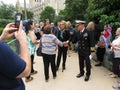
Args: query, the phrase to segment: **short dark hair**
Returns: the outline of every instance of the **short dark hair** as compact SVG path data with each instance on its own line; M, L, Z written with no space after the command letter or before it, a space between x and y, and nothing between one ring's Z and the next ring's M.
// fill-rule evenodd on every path
M51 34L51 30L52 30L50 25L46 25L44 28L44 34Z

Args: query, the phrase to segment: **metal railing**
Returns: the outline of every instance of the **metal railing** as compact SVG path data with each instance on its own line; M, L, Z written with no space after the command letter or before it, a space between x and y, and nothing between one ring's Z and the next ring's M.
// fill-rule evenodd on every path
M20 54L20 49L19 42L15 39L11 40L11 41L7 43L12 49L12 50L18 54Z

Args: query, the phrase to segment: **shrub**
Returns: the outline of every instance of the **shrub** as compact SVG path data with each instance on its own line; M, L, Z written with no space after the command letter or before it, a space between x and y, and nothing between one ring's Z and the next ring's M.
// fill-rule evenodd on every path
M0 19L0 27L4 27L9 23L14 21L12 20L4 19Z
M2 32L4 28L0 28L0 36Z

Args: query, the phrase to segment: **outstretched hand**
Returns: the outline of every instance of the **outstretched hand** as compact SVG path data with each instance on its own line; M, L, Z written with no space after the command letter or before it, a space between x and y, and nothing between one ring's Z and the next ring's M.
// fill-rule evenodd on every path
M68 42L63 42L64 47L67 47L68 46Z

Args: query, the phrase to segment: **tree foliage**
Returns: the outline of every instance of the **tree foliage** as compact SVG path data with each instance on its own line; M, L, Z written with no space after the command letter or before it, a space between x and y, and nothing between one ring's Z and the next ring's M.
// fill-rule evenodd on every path
M54 21L55 21L55 22L63 20L66 20L65 16L66 18L66 9L63 10L60 10L59 15L58 13L58 17L57 15Z
M71 20L69 21L73 22L77 19L84 20L88 22L90 21L94 21L97 24L110 24L114 27L119 27L120 25L120 4L119 6L120 0L66 0L65 3L66 7L65 8L65 13L62 14L63 17L64 15L65 20ZM58 16L60 15L61 17L60 13Z
M66 19L72 21L77 20L75 19L79 19L84 20L85 19L84 16L85 12L86 13L85 9L86 10L88 4L88 0L67 0L65 1L66 7L67 8L65 8L67 13L66 14Z
M31 19L29 20L33 19L33 12L27 10L26 12L27 14L27 19ZM24 21L25 17L25 12L26 11L22 10L22 18Z
M85 20L87 23L86 24L90 21L94 21L96 25L95 24L96 29L96 32L100 34L100 33L103 29L103 25L106 24L111 24L113 29L113 33L115 32L116 28L120 27L120 4L119 6L120 0L65 0L65 5L66 5L65 9L65 13L62 12L58 14L59 18L61 17L65 19L63 20L68 20L72 22L72 24L74 24L76 19Z
M55 17L55 9L54 11L53 7L49 6L46 6L44 10L41 12L40 17L40 21L45 21L43 20L48 19L52 22L54 21Z
M13 5L9 5L5 4L2 2L0 4L0 19L14 19L15 12L16 10L14 6Z
M0 2L0 27L5 27L7 23L8 24L10 22L14 21L15 12L16 10L14 6L13 5L9 5L5 4L2 2Z

